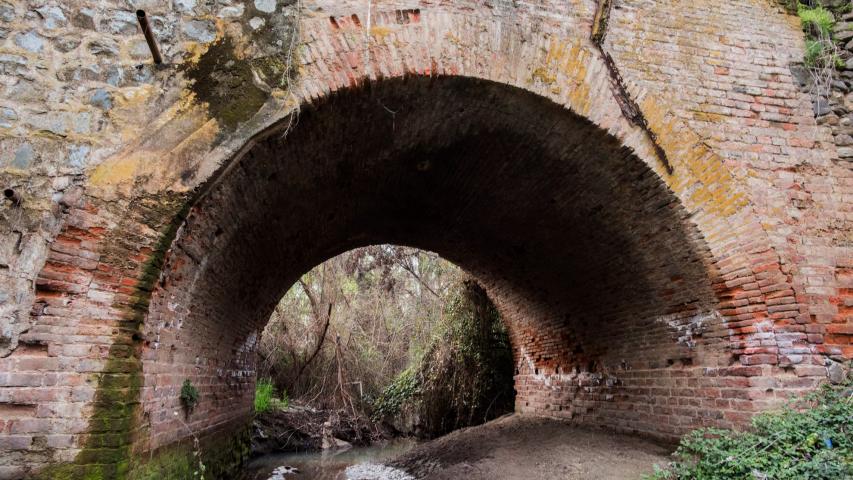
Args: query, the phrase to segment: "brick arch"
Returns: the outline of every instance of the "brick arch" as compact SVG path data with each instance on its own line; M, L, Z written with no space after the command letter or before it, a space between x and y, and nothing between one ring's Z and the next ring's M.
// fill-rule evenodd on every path
M736 360L737 338L723 313L729 299L717 258L694 218L659 174L609 133L552 101L515 87L464 77L420 77L378 81L339 91L303 108L295 128L286 120L257 138L210 183L188 213L168 256L143 327L142 449L157 449L185 439L189 430L172 413L181 409L176 393L185 377L201 387L204 400L188 422L192 431L209 432L239 428L251 414L255 342L277 300L302 273L335 254L367 244L396 243L434 250L479 277L509 322L516 361L517 410L670 438L700 424L731 425L756 406L743 396L750 376L763 371L729 368Z
M167 421L181 376L195 371L194 365L164 381L159 393L148 384L141 394L144 415L132 426L144 428L128 439L126 429L107 431L90 407L104 404L94 385L109 394L134 382L133 363L121 360L139 345L139 336L130 334L145 313L162 252L171 243L170 223L182 224L187 194L174 194L216 185L215 172L235 171L248 151L268 140L294 104L320 104L383 79L399 79L412 75L478 79L520 89L512 97L537 96L549 100L596 127L592 130L629 150L641 182L677 206L670 218L688 220L678 239L690 238L687 259L702 258L712 294L668 312L666 302L644 307L646 324L666 331L673 339L667 352L642 359L643 369L612 350L571 352L587 358L576 372L568 356L542 355L535 348L517 349L519 391L523 392L519 410L670 437L695 425L710 424L725 426L745 421L751 412L788 393L790 387L810 387L813 378L797 379L776 367L802 362L795 375L818 377L824 371L812 341L796 329L806 316L765 230L766 218L755 214L745 172L735 177L729 167L744 168L738 162L720 157L692 130L679 119L688 106L674 105L647 84L626 83L627 92L636 99L674 169L667 175L645 132L625 120L613 92L611 74L588 38L593 12L578 1L567 11L564 2L544 2L518 10L507 2L458 1L442 5L374 13L370 29L359 7L365 2L317 0L326 10L302 20L306 46L300 50L300 80L291 96L269 104L235 131L226 131L198 105L150 121L152 132L128 145L129 152L101 164L111 175L91 175L86 187L91 196L76 204L37 281L36 327L21 338L38 346L34 356L50 355L42 369L60 373L72 366L80 374L61 381L87 384L44 389L49 402L64 407L55 413L57 460L72 460L87 441L101 449L104 441L133 442L138 449L152 449L187 438L187 430ZM555 338L553 294L529 295L531 289L512 289L494 285L505 311L539 312L537 336L518 329L516 344L546 345ZM613 330L596 342L637 349L649 342L641 322L622 322L616 310L596 313L630 333L630 342ZM164 302L164 288L153 293L153 312L147 320L143 341L166 343L173 340L154 331L167 310L180 317L180 304ZM176 242L166 277L184 282L202 255ZM44 427L24 398L23 420L15 424L21 433L36 434ZM241 411L195 425L213 430L218 424L231 433L243 417L245 402ZM662 288L667 279L651 278L643 286L677 300L680 288ZM628 257L646 266L667 257L658 252L645 259L642 251ZM229 377L245 394L250 372ZM154 367L159 353L146 347L142 362ZM115 201L115 191L127 186L133 199ZM202 385L213 386L221 374L214 369ZM365 239L331 248L327 254L369 241ZM130 177L120 187L108 183L126 172ZM590 339L577 332L570 340L591 346ZM580 318L574 324L595 326L596 319ZM669 282L689 282L691 277L670 275ZM250 359L249 342L235 349ZM702 331L692 328L694 322L718 327ZM302 261L304 270L324 255ZM714 17L708 16L708 33L713 36ZM84 450L82 462L98 463ZM661 251L680 251L661 241ZM140 400L131 387L129 403ZM675 255L681 265L693 263ZM674 88L695 89L679 83Z

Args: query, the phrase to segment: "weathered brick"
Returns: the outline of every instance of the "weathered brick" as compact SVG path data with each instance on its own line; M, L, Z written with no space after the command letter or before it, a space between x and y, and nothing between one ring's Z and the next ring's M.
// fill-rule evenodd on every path
M300 78L292 93L276 89L262 113L233 125L192 108L153 101L148 92L184 102L193 87L146 63L135 71L125 53L101 70L81 69L79 53L51 39L80 36L73 24L51 33L38 55L50 68L29 68L26 51L9 51L9 61L27 70L10 100L27 107L0 119L16 134L0 141L8 167L0 167L0 179L16 188L22 170L30 180L19 212L26 220L1 239L18 253L0 252L0 292L16 292L2 307L14 309L13 339L1 354L0 397L52 402L41 414L72 417L95 399L96 378L111 361L137 356L128 326L143 318L145 381L142 410L153 418L146 446L155 449L188 435L172 418L177 387L188 376L221 399L197 411L195 427L202 429L250 415L254 371L252 337L263 326L263 311L291 280L335 251L364 242L396 241L435 249L467 267L486 283L511 325L517 364L518 409L658 435L675 436L694 426L743 424L770 389L809 389L825 354L852 357L853 257L848 246L853 182L836 120L814 118L810 98L797 85L788 62L803 57L800 23L764 1L721 2L624 0L611 14L605 46L667 158L658 158L648 134L625 118L613 92L612 76L588 36L592 12L553 2L421 2L405 16L376 5L375 23L390 35L363 35L364 1L321 2L329 15L303 18ZM188 217L163 277L143 266L188 197L175 192L208 191ZM208 40L206 11L163 17L164 29L179 32L168 50L176 67L185 55L181 22L192 22L194 40ZM90 105L61 93L88 83L107 83L121 103ZM84 417L74 424L55 424L52 431L58 453L71 452L87 426ZM292 103L302 104L305 117L283 143L277 130L258 130L284 119ZM15 357L18 340L46 342L49 358ZM106 41L127 40L123 25L105 26L91 35ZM58 114L42 101L56 97L72 102ZM239 165L217 183L210 181L222 165ZM115 370L126 373L139 369L134 361L119 360ZM252 28L222 29L246 37ZM777 372L794 364L797 378ZM288 205L286 212L263 206Z

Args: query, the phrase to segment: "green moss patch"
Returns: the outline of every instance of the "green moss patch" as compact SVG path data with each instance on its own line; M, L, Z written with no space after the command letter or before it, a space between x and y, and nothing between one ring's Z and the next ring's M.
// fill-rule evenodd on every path
M137 209L131 213L140 215L139 221L151 227L162 231L148 259L141 267L135 294L129 304L114 305L124 312L108 354L104 369L98 376L98 385L93 402L94 410L90 418L83 448L72 463L52 466L39 473L35 478L40 479L79 480L122 479L128 478L132 444L138 428L138 419L141 413L140 394L142 386L142 370L140 328L147 312L150 297L164 264L166 254L189 210L189 203L184 195L171 196L152 196L136 200ZM111 253L123 263L128 252L134 251L131 246L118 244ZM170 219L164 228L162 219ZM129 241L122 237L121 242Z
M249 59L241 59L236 53L233 41L226 37L214 43L201 57L198 62L189 66L186 70L186 74L191 83L190 89L194 92L198 101L207 104L210 116L219 120L222 125L231 130L255 115L268 99L272 90L276 89L287 88L295 74L295 68L289 63L285 52Z

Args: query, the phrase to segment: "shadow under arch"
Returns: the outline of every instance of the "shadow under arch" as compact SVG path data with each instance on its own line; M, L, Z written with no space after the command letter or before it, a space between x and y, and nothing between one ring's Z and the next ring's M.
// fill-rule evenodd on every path
M203 400L187 421L193 431L206 432L242 424L251 415L256 341L275 304L298 277L328 258L357 247L385 242L435 251L482 281L509 324L516 363L517 410L670 437L686 428L665 421L671 413L654 408L688 386L674 381L718 351L713 334L703 341L701 333L721 328L721 317L710 314L716 304L711 253L677 198L648 166L607 132L551 101L515 87L464 77L408 77L364 84L303 107L297 124L284 136L282 124L262 134L210 183L192 208L170 252L144 326L143 403L147 448L154 449L182 440L188 432L171 413L180 408L175 392L186 377L199 386ZM667 388L649 387L649 379L659 379Z

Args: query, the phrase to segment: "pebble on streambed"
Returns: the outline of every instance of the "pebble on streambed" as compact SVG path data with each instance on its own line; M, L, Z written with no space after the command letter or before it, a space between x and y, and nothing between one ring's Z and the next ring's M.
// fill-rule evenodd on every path
M380 464L364 463L348 467L345 471L346 480L414 480L414 477L401 470Z
M299 469L294 467L286 466L281 466L273 470L272 474L268 480L285 480L285 475L295 474L299 473Z

